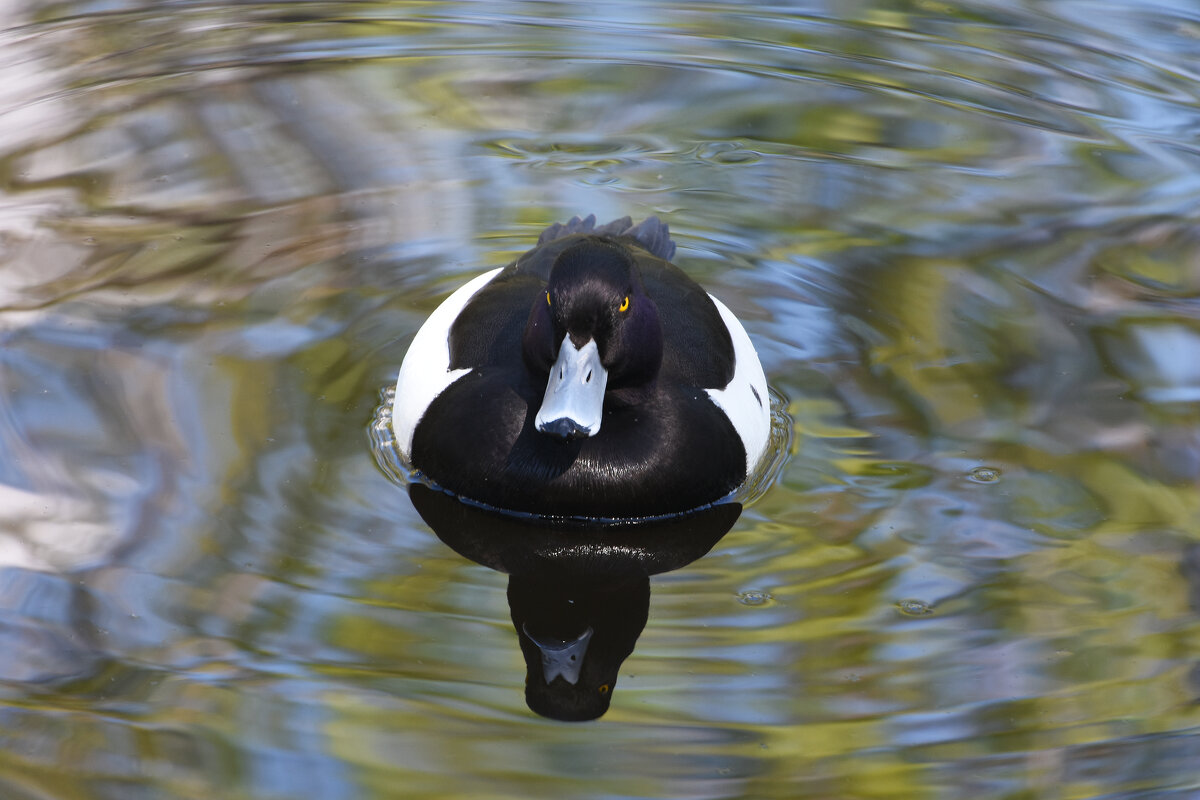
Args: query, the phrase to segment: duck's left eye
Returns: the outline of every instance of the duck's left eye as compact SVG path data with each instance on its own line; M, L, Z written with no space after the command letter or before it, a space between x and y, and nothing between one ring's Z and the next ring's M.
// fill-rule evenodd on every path
M548 306L551 306L551 299L550 294L547 290L546 295L546 301Z
M619 307L619 312L625 312L629 309L630 305L630 297L626 296L623 300Z

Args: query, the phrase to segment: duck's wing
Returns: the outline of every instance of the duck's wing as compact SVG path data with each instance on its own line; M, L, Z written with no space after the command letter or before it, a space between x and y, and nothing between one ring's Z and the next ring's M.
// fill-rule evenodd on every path
M676 250L676 245L670 237L669 227L654 215L635 225L628 216L597 226L595 215L591 214L584 218L576 216L565 223L555 223L544 230L539 237L538 246L575 234L607 235L615 238L628 237L635 239L641 246L653 255L668 261L672 259Z

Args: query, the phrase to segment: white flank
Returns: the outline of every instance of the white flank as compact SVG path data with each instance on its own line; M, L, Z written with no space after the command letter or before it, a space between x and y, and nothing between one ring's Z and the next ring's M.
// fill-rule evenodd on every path
M746 450L748 478L766 450L770 432L770 400L764 371L750 339L740 322L724 304L710 294L732 338L735 358L735 372L729 383L722 389L706 389L707 394L732 422Z
M455 291L435 309L416 334L402 363L397 381L393 411L393 430L396 442L405 460L410 460L415 428L428 407L440 393L460 377L471 370L466 368L451 370L448 337L452 324L472 297L501 272L502 266L478 276Z

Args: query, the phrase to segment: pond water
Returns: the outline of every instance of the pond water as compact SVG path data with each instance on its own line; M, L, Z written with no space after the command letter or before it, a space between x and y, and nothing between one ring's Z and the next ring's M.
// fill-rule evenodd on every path
M731 3L4 1L0 10L0 798L38 798L1192 798L1200 795L1200 18L1193 1ZM547 224L582 214L663 218L680 247L675 260L744 320L791 425L782 471L703 559L651 579L648 618L602 719L570 725L536 716L524 703L525 665L510 616L505 575L462 557L435 537L373 448L375 413L419 324L460 283L527 250Z

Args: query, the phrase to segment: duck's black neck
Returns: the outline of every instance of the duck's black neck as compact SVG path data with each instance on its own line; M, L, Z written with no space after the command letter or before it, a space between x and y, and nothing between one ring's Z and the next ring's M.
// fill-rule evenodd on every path
M641 384L614 389L610 389L605 396L606 404L611 402L621 406L635 406L647 403L656 395L658 387L657 379Z

